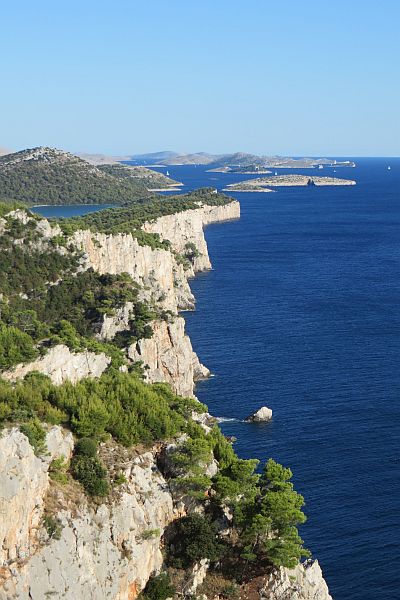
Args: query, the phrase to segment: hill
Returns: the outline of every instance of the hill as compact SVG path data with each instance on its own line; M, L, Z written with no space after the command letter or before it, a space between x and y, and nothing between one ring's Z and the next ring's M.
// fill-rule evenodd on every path
M85 204L89 203L110 204L125 204L150 195L152 189L162 187L173 187L177 183L163 175L147 169L130 167L121 165L107 165L95 166L72 154L56 149L44 147L36 147L0 157L0 198L19 201L31 204Z

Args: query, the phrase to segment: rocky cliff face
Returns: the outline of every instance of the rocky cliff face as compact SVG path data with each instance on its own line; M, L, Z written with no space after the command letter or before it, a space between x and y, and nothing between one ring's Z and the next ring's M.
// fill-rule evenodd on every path
M86 377L99 377L105 370L110 362L110 358L104 353L96 353L87 351L77 353L71 352L67 346L59 344L49 350L43 357L29 363L18 365L11 370L1 374L3 378L12 381L23 378L28 372L37 371L49 376L53 383L60 384L66 381L70 381L74 383Z
M49 466L52 459L62 456L70 458L74 444L72 434L55 425L48 431L46 439L48 454L42 457L36 457L27 438L16 428L2 431L0 442L0 600L41 600L48 597L70 600L101 600L108 598L115 600L135 600L152 573L159 571L163 561L160 545L161 537L166 527L178 516L168 484L158 469L152 452L119 455L116 447L104 447L103 454L114 461L114 467L121 468L127 481L101 505L92 504L71 484L60 486L49 479ZM332 600L317 561L310 561L291 570L282 568L275 570L252 587L252 597L262 600ZM46 529L44 518L49 508L58 526L57 535L50 535ZM206 573L200 565L194 569L202 572L202 577L194 577L191 592L194 596Z
M122 234L108 235L99 233L95 234L89 231L78 231L74 237L74 243L85 252L85 266L103 274L107 273L114 274L128 273L134 280L143 287L145 298L167 310L175 312L179 309L190 309L194 307L194 298L190 290L184 270L182 265L178 265L172 253L163 249L153 249L148 246L141 246L131 234Z
M162 217L143 226L146 231L159 234L162 240L170 240L173 251L180 254L184 253L186 244L193 243L199 255L194 258L192 267L186 270L177 262L173 252L142 246L129 234L105 235L82 231L77 232L74 237L74 242L84 253L85 266L101 273L119 273L128 272L136 282L142 286L144 298L175 314L181 309L194 309L194 299L187 280L197 272L211 268L203 227L210 223L240 218L240 205L236 201L224 206L208 206ZM169 382L177 393L187 396L194 396L194 381L208 375L208 370L202 365L193 351L190 340L184 330L184 319L175 317L168 323L160 320L152 323L153 338L141 340L129 348L129 357L134 361L142 361L146 369L146 377L149 382L164 381ZM118 332L128 328L129 314L132 307L128 304L111 317L105 317L100 333L101 339L111 339Z
M153 249L148 246L142 246L129 234L120 234L110 235L81 231L75 233L73 242L85 253L85 266L101 273L119 274L126 272L138 283L143 286L146 297L166 310L176 311L194 308L194 299L187 280L196 272L211 268L203 227L209 223L239 218L240 214L240 206L237 201L224 206L208 206L162 217L144 225L143 229L148 232L158 233L163 240L170 240L174 252L183 253L188 242L193 243L199 252L199 256L195 258L193 267L186 270L177 262L173 253L162 249Z
M149 383L158 382L168 382L176 393L183 396L194 396L194 381L209 376L209 370L201 364L197 356L193 351L189 337L185 334L183 317L177 317L173 322L158 321L152 322L153 334L152 338L140 340L129 348L129 357L134 361L142 361L145 368L146 379Z
M166 482L158 470L151 452L123 459L126 482L112 500L99 506L89 504L83 496L73 496L74 490L66 486L58 487L50 483L48 472L50 459L62 455L70 456L73 447L72 436L55 426L46 437L50 456L43 458L36 457L26 437L16 429L3 432L0 441L0 545L1 549L0 600L42 600L49 597L71 600L101 600L108 598L119 600L134 600L147 581L151 573L160 569L162 562L160 539L164 529L175 516L172 499ZM58 536L48 537L43 519L47 505L51 502L53 514L60 524Z
M194 244L199 254L193 261L193 267L194 273L212 268L208 253L207 245L204 236L204 226L212 223L235 219L240 217L240 206L238 202L234 202L223 206L205 206L196 210L185 211L174 215L170 215L162 217L153 222L145 224L144 228L147 232L159 234L162 240L169 240L174 250L181 254L185 254L185 248L188 243Z
M268 576L264 586L260 589L260 600L332 600L326 583L323 577L318 561L307 561L306 563L298 565L295 569L287 569L281 568L276 570Z

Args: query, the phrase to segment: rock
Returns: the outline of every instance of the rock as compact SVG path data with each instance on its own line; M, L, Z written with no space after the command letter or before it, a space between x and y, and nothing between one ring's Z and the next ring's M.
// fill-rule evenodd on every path
M66 431L59 426L53 426L46 435L45 443L46 443L48 454L41 459L49 463L54 459L64 457L67 461L71 458L74 446L74 441L72 433Z
M151 574L161 569L163 559L159 541L166 526L176 517L169 488L156 465L154 455L150 452L135 457L123 468L127 480L120 493L109 503L97 507L83 504L73 512L61 507L58 511L52 500L52 512L61 524L60 539L51 538L43 545L40 534L46 498L49 489L48 462L36 457L26 437L15 428L4 432L0 438L0 541L1 555L0 586L0 600L43 600L46 596L71 600L100 600L107 598L118 600L132 600L138 596ZM63 444L56 444L55 440L66 442L69 437L59 428L52 428L47 436L54 448L62 449Z
M176 313L178 309L194 309L194 298L189 286L183 267L177 263L173 254L167 250L161 249L153 249L149 246L141 246L131 234L122 234L108 235L100 233L94 234L90 231L77 231L71 241L84 252L84 263L86 269L92 268L101 274L109 273L114 274L128 273L142 288L143 300L151 301L162 308Z
M260 591L260 600L332 600L328 587L325 581L320 567L318 561L313 561L309 560L293 569L280 568L275 570L268 576L264 586Z
M189 580L186 584L185 589L185 595L194 596L196 593L197 589L203 582L207 574L209 567L210 563L209 559L205 558L200 560L200 562L195 564L192 570Z
M168 215L158 218L153 222L147 223L142 227L145 231L159 234L162 239L170 241L174 250L180 254L184 254L187 242L195 245L199 255L193 259L193 271L191 274L212 268L205 239L203 230L204 226L214 222L219 222L239 218L240 214L240 206L238 202L234 201L226 205L218 206L204 206L197 209L185 211L172 215Z
M264 406L259 409L254 413L248 417L246 419L247 422L264 422L268 421L272 419L272 410L269 408Z
M193 420L201 426L206 433L210 433L211 430L217 421L216 419L207 412L199 413L195 411L192 411L191 416Z
M190 339L185 332L185 323L183 317L176 317L172 322L162 321L152 321L153 336L148 339L142 339L129 347L128 356L133 361L142 361L145 368L146 381L150 383L159 382L167 382L177 394L189 397L194 397L194 383L200 370L205 375L209 371L200 364L198 357L193 351Z
M34 534L39 525L42 515L44 503L44 495L48 485L47 466L35 455L27 437L16 428L2 431L0 441L0 566L4 566L10 561L27 558L35 548L35 538Z
M103 353L98 354L88 351L76 353L71 352L67 346L60 344L48 350L46 355L36 360L26 364L19 364L11 370L1 374L3 378L12 381L25 377L26 374L33 371L38 371L49 376L53 383L60 384L66 381L76 382L85 377L97 377L101 375L110 363L111 359Z
M203 227L210 223L239 218L240 214L240 204L234 201L224 206L207 206L162 217L144 225L143 229L150 233L158 233L163 240L169 240L174 251L183 253L188 242L194 243L200 255L194 259L193 267L187 271L176 261L173 253L163 249L153 249L148 246L141 246L131 234L120 234L108 235L99 233L94 234L90 231L77 231L70 240L85 253L85 268L93 268L96 272L116 274L126 272L143 287L146 299L154 301L165 309L176 313L179 310L194 308L194 298L187 281L195 272L211 268Z
M131 315L133 308L133 302L128 302L123 306L115 310L115 312L113 316L104 315L103 320L100 326L100 330L97 336L102 340L108 341L113 339L117 333L128 330L130 326Z

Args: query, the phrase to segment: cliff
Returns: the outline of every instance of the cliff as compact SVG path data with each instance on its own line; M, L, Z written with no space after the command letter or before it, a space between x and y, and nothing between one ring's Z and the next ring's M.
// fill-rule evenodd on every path
M149 302L172 313L168 322L161 320L152 323L153 338L140 340L129 348L129 356L132 361L141 361L146 368L146 377L149 382L167 381L177 393L187 396L194 396L194 381L208 375L208 371L199 361L192 348L190 340L185 334L183 318L175 316L179 310L193 309L195 301L187 281L197 272L210 269L211 264L204 235L204 226L213 223L240 218L240 204L234 201L224 206L204 206L200 208L162 217L144 225L145 231L159 234L162 240L169 240L173 251L142 246L138 242L131 234L119 234L109 235L87 231L77 231L72 241L84 252L84 268L93 268L96 272L117 274L127 272L142 288L142 297ZM130 306L127 306L111 318L105 317L100 336L104 339L112 339L116 333L128 328ZM177 260L176 254L183 254L188 244L193 244L198 253L186 269Z
M193 349L189 338L184 332L184 320L181 316L171 322L157 321L152 323L153 333L152 338L139 340L136 344L130 346L128 354L132 361L142 361L146 368L146 379L149 383L165 381L170 384L176 393L183 396L194 396L194 382L209 375L208 369L201 364Z
M7 427L0 434L0 600L40 600L49 597L71 600L135 600L153 573L159 573L163 565L163 534L173 521L183 516L185 510L204 511L197 498L183 504L175 484L160 469L158 458L161 445L124 448L110 436L101 438L98 454L113 484L105 497L90 498L83 493L83 488L70 474L62 485L52 474L52 460L64 457L68 461L74 453L74 436L62 427L46 425L45 451L35 452L27 437L16 427ZM225 206L204 207L161 218L145 225L145 229L171 241L172 251L141 246L131 234L108 235L86 231L76 232L72 241L83 253L80 268L115 274L128 272L142 287L141 294L160 311L171 311L151 322L153 337L139 340L128 348L128 356L133 362L143 361L148 382L167 381L179 395L194 396L194 380L209 374L199 361L184 330L184 319L176 313L195 304L187 281L196 272L211 267L203 231L204 224L239 217L239 204L235 202ZM306 563L293 570L275 569L255 582L248 583L255 600L331 600L318 563ZM24 365L18 365L4 375L12 381L34 370L48 374L55 384L99 376L110 363L105 352L73 352L59 343L44 356ZM99 339L107 341L128 328L133 304L129 302L102 319L97 335ZM186 577L186 596L196 596L206 576L209 561L200 561ZM187 250L187 244L193 244L197 251L190 267L185 269L177 258ZM219 465L214 458L205 472L209 476L215 475ZM184 433L174 444L184 443L188 436ZM217 600L217 595L208 594L204 599ZM246 598L248 590L244 588L241 597ZM204 414L195 418L201 422Z
M332 600L320 567L318 561L307 561L292 569L279 568L274 571L267 577L260 590L260 600Z
M70 455L72 451L72 436L54 427L47 435L47 446L51 456L43 458L36 457L26 437L16 429L3 431L0 440L0 544L2 565L0 569L0 600L40 600L49 597L71 600L102 600L109 597L118 600L134 600L145 585L151 573L160 569L162 562L160 539L165 527L175 516L171 494L155 463L153 454L149 452L131 457L123 457L125 482L112 501L98 505L91 505L72 485L63 487L52 485L49 476L49 459L62 455ZM57 524L57 534L46 531L45 515L50 505Z
M174 250L180 254L184 254L187 244L194 244L200 256L194 257L193 264L193 269L194 273L205 270L210 269L211 265L203 230L204 226L213 223L240 218L240 206L238 202L231 202L230 204L221 206L204 206L201 208L162 217L153 222L145 224L143 228L148 232L160 234L161 239L170 241Z

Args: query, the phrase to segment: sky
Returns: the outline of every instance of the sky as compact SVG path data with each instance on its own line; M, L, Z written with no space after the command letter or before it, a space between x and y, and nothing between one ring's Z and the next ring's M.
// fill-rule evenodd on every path
M150 2L131 0L14 0L0 5L0 147L16 150L41 145L76 151L123 155L164 150L221 153L237 151L298 156L399 156L400 130L400 1L287 0L282 2L263 0L157 0Z

